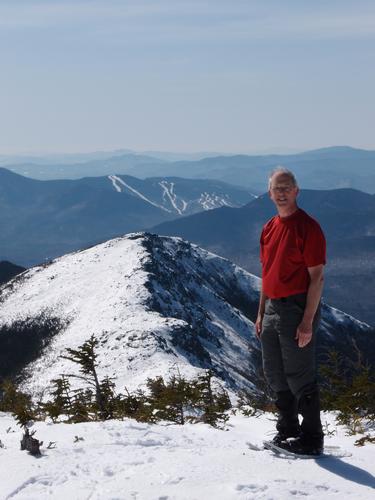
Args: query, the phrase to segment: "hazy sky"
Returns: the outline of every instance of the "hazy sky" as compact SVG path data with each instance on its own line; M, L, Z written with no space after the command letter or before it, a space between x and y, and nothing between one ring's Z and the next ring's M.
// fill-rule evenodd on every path
M145 150L242 152L276 148L301 149L343 144L375 149L375 2L358 0L277 0L133 0L66 0L0 0L0 32L1 82L0 103L0 154L30 152L74 152L126 148Z

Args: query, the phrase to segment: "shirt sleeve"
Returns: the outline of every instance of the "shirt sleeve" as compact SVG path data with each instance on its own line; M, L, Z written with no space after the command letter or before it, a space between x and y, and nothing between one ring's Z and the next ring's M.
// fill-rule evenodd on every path
M319 224L314 221L314 223L308 225L304 244L303 255L304 261L307 267L313 267L322 264L326 264L326 240L323 232Z

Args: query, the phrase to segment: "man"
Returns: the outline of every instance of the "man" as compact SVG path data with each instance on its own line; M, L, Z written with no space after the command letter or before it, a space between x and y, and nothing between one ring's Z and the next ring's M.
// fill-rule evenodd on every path
M323 435L320 417L319 393L316 379L315 358L315 345L317 328L320 317L320 302L323 285L323 271L326 260L326 244L324 235L318 222L297 206L296 200L299 190L294 174L289 170L279 167L271 173L269 180L269 195L276 207L278 213L264 225L260 240L260 255L262 266L262 288L255 332L261 341L264 373L268 383L276 395L275 403L279 413L276 427L278 431L273 440L275 444L296 453L319 455L323 450ZM302 415L302 424L299 424L298 413Z

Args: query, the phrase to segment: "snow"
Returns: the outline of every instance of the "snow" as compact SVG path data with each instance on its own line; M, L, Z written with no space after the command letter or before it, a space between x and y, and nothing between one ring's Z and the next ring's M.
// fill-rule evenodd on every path
M78 347L93 333L99 338L100 377L107 375L115 378L119 390L138 388L148 376L167 375L176 364L184 376L195 376L200 369L185 352L174 350L169 338L174 329L194 329L195 318L205 317L205 333L200 344L206 347L215 366L225 368L226 373L242 381L234 367L252 374L252 350L255 342L254 325L238 307L229 304L226 292L230 288L232 303L237 296L249 302L257 300L261 280L226 260L178 238L134 233L55 260L51 264L30 269L1 289L1 324L12 324L15 320L37 315L45 309L70 321L63 332L59 333L43 355L29 366L30 376L23 387L35 395L42 393L53 378L72 371L72 363L60 358L66 347ZM335 434L326 438L326 444L338 445L352 453L351 457L304 460L277 457L268 451L254 451L248 444L258 445L273 435L275 422L272 415L263 415L258 418L232 414L223 431L204 424L138 423L134 420L95 422L76 424L35 422L36 438L43 441L42 457L36 458L19 449L21 431L9 414L0 413L0 439L5 447L0 449L0 499L6 499L137 500L200 500L263 499L288 500L292 498L337 499L371 499L375 487L374 444L358 448L353 443L359 436L347 436L344 428L334 426L334 415L324 413L323 420ZM326 307L323 316L326 328L353 323L359 328L366 328L338 310ZM153 299L158 301L160 311L151 307ZM163 339L168 349L161 349L158 340ZM47 449L49 442L56 442L56 448Z
M210 193L203 191L197 199L191 199L188 203L174 192L175 187L175 183L171 181L163 180L158 183L162 190L161 194L163 206L151 200L139 191L132 187L120 177L115 175L109 175L108 178L112 183L114 189L118 192L123 192L124 188L128 189L135 195L147 202L170 213L170 212L174 212L180 215L199 212L202 210L211 210L219 207L226 206L231 207L235 206L230 200L230 196L227 194L218 195L214 192ZM171 208L167 208L163 205L168 205Z
M202 192L197 200L192 200L188 203L174 193L174 182L161 181L159 184L163 190L163 201L168 198L173 208L178 214L183 215L187 208L197 206L204 210L211 210L219 207L226 206L231 207L234 205L228 201L229 198L228 194L219 196L214 193ZM182 203L182 208L178 208L177 202Z
M111 176L109 176L109 178L112 182L117 191L121 190L117 183L120 183L134 194L139 197L143 200L150 204L167 212L171 211L167 209L161 205L155 203L149 199L137 190L132 187L119 177L114 175Z
M117 183L117 178L116 180L115 176L108 176L108 177L111 181L113 186L117 192L122 192L121 188Z
M0 498L22 500L58 499L87 500L150 500L253 499L282 500L311 498L318 499L342 499L368 500L373 497L375 487L373 454L375 445L369 444L363 447L354 447L355 437L346 435L344 427L337 427L337 434L326 438L326 444L339 446L352 453L352 456L338 459L333 457L314 460L280 458L267 451L252 451L247 443L261 445L262 439L271 437L274 427L273 415L266 414L259 417L246 417L240 414L232 415L224 430L213 428L205 424L186 424L182 426L165 422L158 424L139 423L134 420L95 422L75 424L36 422L33 428L37 431L35 437L44 442L41 458L36 458L18 448L22 432L9 414L0 413L0 436L5 448L0 448ZM328 421L331 429L335 428L333 414L323 414L323 422ZM47 449L49 442L56 442L55 448Z
M330 312L332 317L337 324L344 323L348 322L349 320L352 324L353 322L360 328L368 329L368 325L364 322L363 322L344 312L337 309L332 306L330 306Z
M148 376L166 375L177 365L184 376L196 376L201 368L183 350L174 349L169 337L180 328L194 332L195 319L206 318L201 345L207 348L213 363L237 381L242 381L237 368L253 377L252 354L256 341L253 324L241 310L241 300L250 303L258 300L260 280L229 261L176 237L161 237L144 233L134 233L54 260L51 264L30 269L0 289L1 309L0 324L10 324L18 319L37 316L47 308L51 313L69 321L65 329L56 336L40 358L31 364L29 377L23 388L38 396L60 373L72 373L72 363L60 358L66 347L78 347L93 333L99 338L100 377L107 375L115 378L119 390L138 388ZM248 443L259 445L274 434L274 423L272 415L263 415L258 418L232 414L223 431L201 424L176 425L171 423L149 424L129 420L74 424L35 422L36 438L45 442L39 459L19 450L21 432L11 415L0 413L0 439L5 447L0 449L0 499L87 499L96 500L165 499L204 500L313 498L318 499L371 499L375 487L374 444L358 448L353 443L359 436L348 436L341 426L334 435L326 437L326 444L338 445L352 453L351 457L314 460L295 460L276 457L267 451L253 451ZM353 325L364 332L367 327L341 312L326 305L323 312L324 329L332 333L337 326ZM328 422L329 430L336 429L333 414L324 414L323 423ZM157 340L162 339L168 348L163 350ZM56 448L48 449L48 442L56 442ZM151 307L156 299L160 309Z
M68 323L38 359L26 368L29 375L23 383L23 389L41 398L52 380L79 368L61 357L67 348L77 348L93 334L99 339L98 353L100 377L108 376L114 379L118 390L123 392L125 385L130 391L144 385L148 377L174 373L178 370L187 377L194 377L208 365L194 358L194 352L184 350L175 342L182 336L190 336L205 349L214 365L243 387L252 387L251 374L253 370L252 353L257 342L252 322L228 303L222 290L223 284L234 282L230 291L238 290L247 301L256 297L255 287L260 280L224 259L193 245L189 245L180 238L147 237L144 233L136 233L117 238L85 250L69 254L54 260L51 264L30 269L9 287L2 290L0 325L31 317L37 317L44 311ZM204 336L200 339L195 333L195 321L201 321L201 317L205 317ZM149 303L158 300L159 310L154 310ZM159 280L172 278L172 283L163 284ZM155 267L152 274L145 269L151 264ZM146 240L150 242L152 250L144 248ZM80 382L73 380L73 387ZM182 253L176 260L176 252Z
M183 200L181 200L183 204L183 210L180 209L177 205L177 197L175 193L173 192L174 188L174 182L170 182L168 187L168 182L166 181L160 181L159 184L163 190L163 199L165 199L166 195L169 199L171 204L178 214L182 215L184 210L187 206L187 203Z
M209 210L223 206L227 206L231 207L232 205L226 201L224 197L217 196L215 193L211 193L203 192L200 197L198 201L198 203L202 206L204 210Z
M38 315L48 304L48 309L64 318L70 318L70 324L63 333L56 338L51 349L32 366L33 375L28 381L27 385L29 390L40 393L49 381L63 373L71 372L71 366L59 357L67 347L76 348L93 334L106 343L105 356L102 367L108 375L115 376L122 389L129 380L129 376L122 347L127 339L132 345L130 349L136 349L136 342L143 342L143 353L152 352L153 346L144 340L148 332L165 327L165 321L156 313L147 310L145 303L150 295L144 285L148 274L141 268L141 262L148 257L139 239L115 239L92 248L56 259L53 264L45 268L35 267L27 273L28 279L13 293L3 305L1 321L9 323L19 318ZM139 379L133 378L135 384L139 383Z

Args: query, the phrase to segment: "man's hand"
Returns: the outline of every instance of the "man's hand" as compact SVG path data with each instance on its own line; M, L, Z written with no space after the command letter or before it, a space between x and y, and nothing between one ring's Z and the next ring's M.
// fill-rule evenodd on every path
M259 340L262 330L262 325L263 317L262 315L258 314L257 319L255 325L255 331L258 338Z
M324 264L319 265L307 268L310 276L310 281L307 293L307 300L302 320L297 329L295 338L298 342L298 346L302 348L306 346L311 341L313 332L312 331L312 325L316 311L320 301L324 278L323 274Z
M298 346L301 348L305 347L310 341L311 341L313 332L312 331L312 323L304 320L302 320L302 321L297 328L295 339L298 340Z

